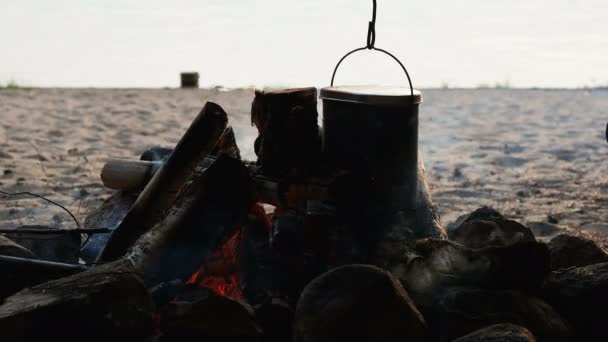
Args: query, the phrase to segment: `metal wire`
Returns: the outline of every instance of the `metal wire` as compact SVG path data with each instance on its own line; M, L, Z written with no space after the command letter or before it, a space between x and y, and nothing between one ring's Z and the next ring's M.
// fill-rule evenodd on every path
M0 194L10 197L23 195L27 195L41 199L58 207L62 209L67 213L69 214L76 224L77 228L81 227L80 223L76 217L65 207L64 206L45 197L34 193L28 192L27 191L23 192L12 193L0 190Z
M383 49L377 48L375 46L376 33L375 29L377 13L377 1L373 0L373 5L372 20L368 24L368 29L366 45L365 47L358 48L353 50L349 52L341 58L334 69L331 80L331 86L333 86L336 74L342 62L349 56L357 52L365 50L373 50L384 53L390 57L398 63L406 75L407 77L411 96L414 97L414 90L410 75L402 62L395 56L389 52Z

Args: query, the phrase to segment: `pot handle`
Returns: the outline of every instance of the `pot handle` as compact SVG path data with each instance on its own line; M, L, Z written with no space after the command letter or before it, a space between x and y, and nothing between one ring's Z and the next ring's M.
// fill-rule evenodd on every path
M367 49L381 52L389 56L399 64L402 69L405 73L407 77L412 97L414 96L414 91L411 79L409 74L407 70L401 61L397 57L385 50L372 46L366 47L357 48L349 52L340 59L335 68L332 75L331 81L331 85L333 88L335 77L339 67L344 60L349 56L357 52L362 51Z

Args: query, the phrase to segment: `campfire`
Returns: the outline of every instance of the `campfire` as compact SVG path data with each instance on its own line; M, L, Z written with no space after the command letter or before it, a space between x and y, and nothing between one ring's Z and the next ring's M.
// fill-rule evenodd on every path
M332 87L321 90L324 112L323 128L318 126L317 89L305 88L255 93L250 119L260 133L255 143L256 161L243 161L226 113L218 104L207 102L175 148L152 147L137 160L108 160L100 175L105 186L118 191L85 221L83 232L89 235L81 251L72 232L53 232L64 250L71 246L71 260L48 252L49 258L35 258L43 244L26 244L25 231L14 230L0 241L0 263L4 271L0 325L4 339L13 341L66 338L151 340L210 339L222 341L331 341L353 339L388 341L413 340L466 341L506 334L519 336L524 340L566 341L578 337L593 340L600 335L602 320L585 313L584 306L598 300L604 304L608 255L601 246L582 236L572 236L547 244L539 242L531 230L489 208L480 208L444 230L428 186L422 158L417 153L418 106L422 95L409 88Z

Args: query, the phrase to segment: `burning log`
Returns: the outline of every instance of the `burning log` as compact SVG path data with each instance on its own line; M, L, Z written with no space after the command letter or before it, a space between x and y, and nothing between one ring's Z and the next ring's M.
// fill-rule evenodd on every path
M188 130L177 145L165 164L159 169L144 189L124 219L114 232L98 259L99 263L115 260L124 255L137 239L148 231L153 225L161 220L164 212L171 207L177 197L183 190L184 185L192 178L196 178L195 171L201 167L201 162L208 154L212 152L225 129L227 124L227 116L223 109L215 103L207 102Z
M41 341L45 340L90 341L129 340L139 341L152 335L153 321L153 304L138 274L128 262L120 261L96 267L81 273L25 289L6 299L0 307L0 329L3 341Z
M168 210L164 219L160 221L137 241L126 256L145 276L146 284L150 286L176 279L187 280L212 254L215 250L236 233L237 229L246 221L248 212L253 203L249 174L242 161L222 156L190 184L188 190L179 195L173 206Z

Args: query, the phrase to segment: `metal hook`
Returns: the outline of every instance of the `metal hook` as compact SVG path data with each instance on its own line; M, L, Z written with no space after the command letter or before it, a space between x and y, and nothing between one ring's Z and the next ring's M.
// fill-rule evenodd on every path
M383 53L387 55L397 62L404 72L407 78L410 90L410 93L413 98L414 94L414 90L410 75L405 67L401 61L395 56L389 52L385 50L375 47L375 39L376 35L375 30L375 26L377 10L377 4L376 0L373 0L373 6L372 21L369 22L368 28L367 43L365 47L358 48L353 50L349 52L341 58L335 67L332 75L331 82L331 86L333 86L336 74L342 62L349 56L359 51L366 50L374 50Z
M374 48L376 35L375 28L377 9L377 4L376 0L373 0L373 10L372 19L369 23L368 26L367 41L366 48L370 50Z

